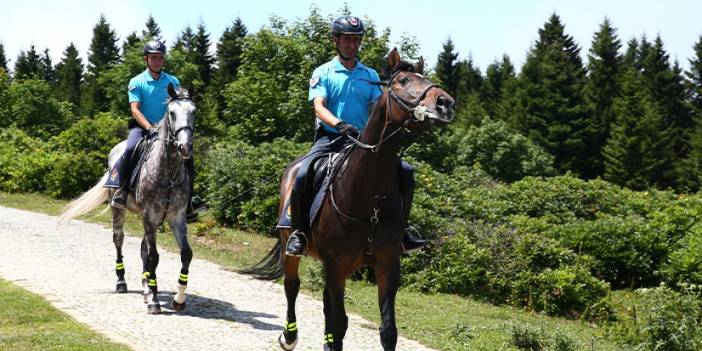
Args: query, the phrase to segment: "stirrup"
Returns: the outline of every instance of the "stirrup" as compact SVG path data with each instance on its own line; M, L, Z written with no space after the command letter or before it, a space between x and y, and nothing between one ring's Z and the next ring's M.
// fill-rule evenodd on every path
M417 250L421 249L427 245L428 241L421 238L418 230L411 226L407 226L404 230L403 239L401 242L402 253L407 254ZM410 246L405 246L405 238L413 245Z
M126 209L126 204L128 200L128 193L127 191L122 189L123 188L119 188L113 195L111 200L110 202L110 206L114 208L122 210ZM118 199L123 199L123 203L122 201L115 201Z
M286 241L285 254L288 256L297 257L301 257L306 255L307 250L308 246L308 241L305 233L299 230L294 230L288 238L287 243ZM288 250L288 246L293 236L297 236L299 241L300 240L304 240L303 247L303 249L301 253L293 253Z

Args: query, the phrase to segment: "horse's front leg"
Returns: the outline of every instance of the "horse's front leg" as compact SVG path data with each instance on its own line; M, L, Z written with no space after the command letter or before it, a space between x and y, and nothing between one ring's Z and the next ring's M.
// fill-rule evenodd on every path
M160 313L160 305L158 299L158 295L156 271L159 260L159 255L157 250L156 241L157 230L161 222L162 216L152 213L155 211L145 211L143 218L143 223L145 231L145 235L142 241L141 251L143 267L143 282L145 303L147 303L147 312L150 314L156 314Z
M289 256L285 255L285 245L281 245L281 254L283 258L284 282L284 286L287 303L287 309L285 329L279 338L279 345L285 350L293 350L297 343L298 339L298 329L295 310L296 300L299 292L300 282L298 271L300 257ZM282 240L288 236L282 234L281 242L284 243L288 240Z
M187 287L189 267L192 259L193 253L187 238L187 223L185 209L176 214L169 219L169 225L174 234L176 240L180 248L181 268L178 283L178 289L172 303L172 308L176 311L182 311L185 307L185 299L186 301L185 291Z
M324 351L341 351L343 348L343 340L348 327L348 318L345 312L344 302L345 282L346 277L341 274L339 267L331 265L325 267L325 281L326 285L324 293L325 334L324 343Z
M123 261L122 249L124 237L124 233L123 228L126 215L126 210L112 207L113 242L116 249L116 265L115 269L117 277L116 288L116 293L125 293L128 291L125 276L125 269Z
M395 350L398 336L395 317L395 298L399 286L400 266L399 257L395 257L382 260L374 266L378 288L378 299L381 317L380 334L381 343L385 351L390 351Z

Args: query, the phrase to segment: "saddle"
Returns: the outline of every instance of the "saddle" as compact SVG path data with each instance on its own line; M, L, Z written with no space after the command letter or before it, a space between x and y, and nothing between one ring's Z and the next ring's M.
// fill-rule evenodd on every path
M311 194L304 194L305 197L313 196L309 212L310 219L309 223L313 223L326 196L327 190L347 158L353 146L349 145L337 153L331 153L317 158L311 162L310 168L306 176L312 178ZM277 229L286 228L291 228L290 209L290 199L288 198L281 214L277 225Z
M132 170L128 185L129 191L134 191L136 188L141 170L143 165L145 161L144 155L150 150L153 144L154 140L147 136L143 136L139 141L132 152L129 160L127 160Z

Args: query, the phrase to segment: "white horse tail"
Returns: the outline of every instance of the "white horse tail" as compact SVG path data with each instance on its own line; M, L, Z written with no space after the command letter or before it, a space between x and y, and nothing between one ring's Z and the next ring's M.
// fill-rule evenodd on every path
M109 198L110 189L103 186L107 179L109 172L106 172L99 182L89 190L76 199L71 202L65 207L59 219L58 224L60 226L79 216L87 213L96 208L103 203Z

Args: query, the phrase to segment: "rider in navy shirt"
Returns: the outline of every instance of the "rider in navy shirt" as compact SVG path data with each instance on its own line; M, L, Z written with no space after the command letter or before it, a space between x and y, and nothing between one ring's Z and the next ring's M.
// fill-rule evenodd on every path
M337 57L315 69L309 83L309 100L313 102L317 123L316 141L312 148L304 158L298 172L290 197L291 220L293 232L287 241L286 254L293 256L303 256L306 240L305 232L309 231L309 202L307 198L311 195L306 176L312 162L320 156L340 150L352 141L344 136L357 137L367 124L371 107L382 94L380 86L368 83L380 80L375 70L362 64L356 57L364 31L364 26L361 20L352 16L341 16L332 23L332 33L337 52ZM402 162L401 183L401 191L403 195L403 202L408 204L406 214L408 215L411 204L414 184L413 171L409 164ZM422 247L426 242L412 238L407 233L403 239L403 248L408 251Z

